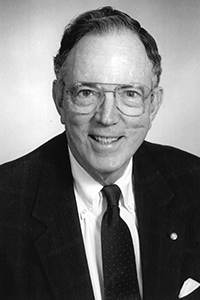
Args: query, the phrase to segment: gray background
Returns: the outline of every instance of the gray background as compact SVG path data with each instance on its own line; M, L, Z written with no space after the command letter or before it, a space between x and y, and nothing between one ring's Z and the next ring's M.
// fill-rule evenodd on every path
M158 44L160 52L163 58L163 73L160 84L164 87L165 93L164 102L149 134L147 139L154 142L173 145L200 156L200 0L126 0L120 1L84 0L0 0L0 129L0 163L16 158L30 151L64 129L60 122L52 100L51 91L52 82L54 78L52 58L56 54L65 25L76 15L90 9L106 5L111 5L128 13L139 21L155 38Z

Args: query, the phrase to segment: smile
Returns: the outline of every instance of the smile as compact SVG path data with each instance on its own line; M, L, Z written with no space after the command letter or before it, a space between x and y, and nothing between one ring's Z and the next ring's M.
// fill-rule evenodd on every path
M91 135L90 137L94 140L101 144L108 145L113 143L119 140L119 138L113 137L107 137L95 136Z

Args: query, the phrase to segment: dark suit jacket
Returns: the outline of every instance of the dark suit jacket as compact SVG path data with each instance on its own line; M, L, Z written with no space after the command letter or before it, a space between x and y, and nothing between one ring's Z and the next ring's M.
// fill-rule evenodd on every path
M75 300L94 300L92 288L84 248L73 189L73 181L70 166L65 133L48 142L31 153L15 161L0 166L0 299L25 300L59 300L64 299ZM140 238L144 300L173 300L178 299L178 294L183 283L188 277L200 282L200 162L199 158L176 149L144 142L135 155L134 160L133 180ZM184 299L200 299L200 288Z

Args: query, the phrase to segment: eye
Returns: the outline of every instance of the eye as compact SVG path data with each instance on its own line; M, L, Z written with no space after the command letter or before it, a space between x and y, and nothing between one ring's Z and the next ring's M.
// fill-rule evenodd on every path
M124 92L124 96L131 98L134 98L139 95L135 90L127 90L125 91Z
M77 96L82 97L89 97L93 95L93 91L92 91L88 89L81 89L83 90L79 90L76 94Z
M129 100L136 99L142 96L140 92L138 90L132 89L124 89L122 93L122 96L123 98L128 100L129 98Z

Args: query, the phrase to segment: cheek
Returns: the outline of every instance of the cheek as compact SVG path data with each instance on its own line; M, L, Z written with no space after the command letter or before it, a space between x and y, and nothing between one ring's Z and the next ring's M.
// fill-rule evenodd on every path
M150 117L148 112L139 117L132 117L129 122L126 122L126 130L130 132L131 136L133 134L139 135L142 134L143 131L144 133L148 131L150 124Z
M89 119L88 116L81 115L71 112L73 111L68 110L65 115L65 126L67 134L69 140L73 141L73 143L86 143L84 142L86 138L86 137L88 134Z
M149 114L146 114L141 117L135 118L129 124L127 123L126 131L128 132L129 147L133 147L136 148L142 143L146 136L149 130L150 126L150 119Z

